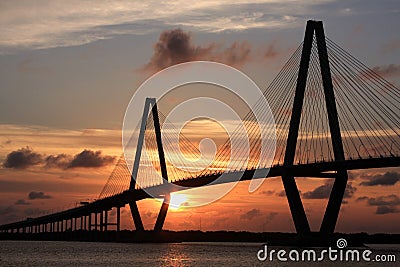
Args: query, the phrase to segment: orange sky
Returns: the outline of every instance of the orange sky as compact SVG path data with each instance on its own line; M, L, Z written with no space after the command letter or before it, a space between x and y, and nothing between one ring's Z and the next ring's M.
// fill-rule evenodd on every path
M0 200L2 204L2 223L41 215L47 212L73 207L80 201L93 200L97 197L113 168L113 164L95 168L71 168L67 169L47 168L40 164L23 169L0 168ZM286 198L281 195L283 189L280 177L265 180L261 187L253 193L248 192L249 182L241 182L226 196L211 204L196 208L184 207L185 203L178 209L170 209L165 224L165 229L175 230L196 229L213 230L284 231L294 231ZM35 152L44 155L57 154L61 146L64 153L74 155L89 147L93 150L101 150L103 155L120 156L120 132L116 130L101 130L91 129L80 131L74 131L28 126L3 125L0 129L1 158L3 162L7 154L27 145ZM373 198L395 194L400 190L400 183L390 186L359 186L361 182L366 181L366 175L383 174L391 169L371 170L361 172L353 172L349 181L356 190L342 207L336 231L352 232L356 231L379 232L399 232L398 223L399 213L376 214L376 206L367 205L367 201L358 198L366 196ZM302 196L312 229L318 230L327 199L306 199ZM138 202L145 228L152 228L160 205L158 201L149 199ZM193 204L213 193L213 190L220 190L223 185L183 191L178 193L184 201ZM303 193L312 191L316 188L325 184L325 179L298 178L298 189ZM123 211L123 228L132 229L133 225L128 206ZM29 199L28 192L44 192L49 198Z

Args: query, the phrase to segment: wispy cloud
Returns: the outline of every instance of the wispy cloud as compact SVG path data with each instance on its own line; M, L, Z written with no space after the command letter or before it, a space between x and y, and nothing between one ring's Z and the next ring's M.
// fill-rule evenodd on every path
M308 13L311 7L321 3L321 1L309 1L305 2L296 0L282 2L277 0L265 0L237 1L233 4L226 0L208 0L188 3L182 0L174 1L96 1L55 1L43 0L41 1L9 1L0 3L0 53L11 53L19 49L35 49L78 45L125 34L144 34L164 29L178 26L189 27L200 31L215 32L230 30L242 30L254 28L264 28L293 27L300 23L298 18ZM295 11L292 6L296 6Z

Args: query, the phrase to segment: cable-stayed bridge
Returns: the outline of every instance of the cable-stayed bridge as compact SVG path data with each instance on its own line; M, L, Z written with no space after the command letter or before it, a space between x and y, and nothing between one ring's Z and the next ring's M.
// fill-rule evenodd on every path
M322 234L330 234L334 232L338 216L348 180L348 171L364 169L400 167L400 90L373 71L325 36L322 21L308 21L304 39L269 86L264 90L264 95L275 118L276 150L271 163L259 164L262 142L260 138L261 128L269 125L257 125L253 111L243 117L248 139L249 153L244 161L242 153L232 153L230 140L218 147L214 160L203 169L204 163L197 159L200 151L189 139L179 133L158 108L155 99L150 98L146 100L134 158L134 164L131 172L127 166L124 155L120 158L97 200L86 205L36 218L0 226L1 232L22 232L26 233L61 232L71 229L107 231L111 225L120 231L120 208L129 204L136 230L145 230L136 202L146 198L158 197L164 199L154 230L161 231L169 208L170 193L183 189L232 182L231 177L239 175L239 180L249 180L258 178L281 177L296 230L300 234L310 233L310 228L295 180L302 177L334 178L332 190L320 229ZM181 153L174 155L181 168L172 165L166 155L175 146L179 146ZM116 208L116 222L110 224L108 216L109 210ZM264 107L258 103L252 109L262 112ZM145 144L147 157L140 157Z

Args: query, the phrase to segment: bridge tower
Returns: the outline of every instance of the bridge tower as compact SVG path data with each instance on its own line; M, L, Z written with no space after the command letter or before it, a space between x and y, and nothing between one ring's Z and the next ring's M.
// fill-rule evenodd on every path
M131 177L130 185L129 189L133 191L135 189L142 149L144 142L145 133L146 129L146 125L147 119L149 115L149 111L152 113L157 146L161 170L161 174L163 179L163 184L168 183L168 176L164 152L161 135L161 131L159 119L156 98L146 98L144 109L142 117L141 124L135 157L135 159ZM166 217L169 206L170 197L170 193L166 192L164 196L164 200L161 206L161 208L155 224L154 231L161 231ZM131 210L132 217L135 225L136 230L143 231L144 229L143 225L137 205L135 200L128 203Z
M310 228L295 180L296 174L289 171L294 162L300 122L307 79L314 34L316 40L323 88L325 99L334 158L337 163L345 160L342 139L339 124L334 92L333 88L325 37L322 21L315 21L309 20L307 23L302 51L301 59L291 117L287 142L284 160L284 166L287 167L282 176L282 180L295 226L296 230L299 234L306 234L310 233ZM346 187L348 178L347 170L343 169L336 172L336 176L329 199L328 203L320 229L320 232L324 234L330 234L334 232L335 227Z

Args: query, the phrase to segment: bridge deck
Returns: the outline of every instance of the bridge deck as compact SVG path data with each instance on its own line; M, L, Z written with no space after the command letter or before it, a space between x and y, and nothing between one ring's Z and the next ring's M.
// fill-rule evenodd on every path
M43 224L76 218L94 213L112 209L114 207L123 207L131 201L136 201L148 198L152 198L154 195L162 197L165 192L174 192L182 190L232 182L238 180L236 175L241 175L240 181L282 176L282 172L291 173L296 173L296 177L334 178L336 171L341 170L370 169L388 167L400 167L400 157L394 155L393 157L379 158L357 159L347 160L340 162L320 162L287 166L275 166L271 167L267 175L262 177L257 174L264 174L268 169L251 170L229 173L224 177L220 177L220 174L216 174L178 181L168 184L155 186L150 188L145 189L152 194L150 195L143 189L128 190L113 196L95 201L86 205L47 215L23 221L16 222L0 226L0 230L12 229L33 226L39 224Z

